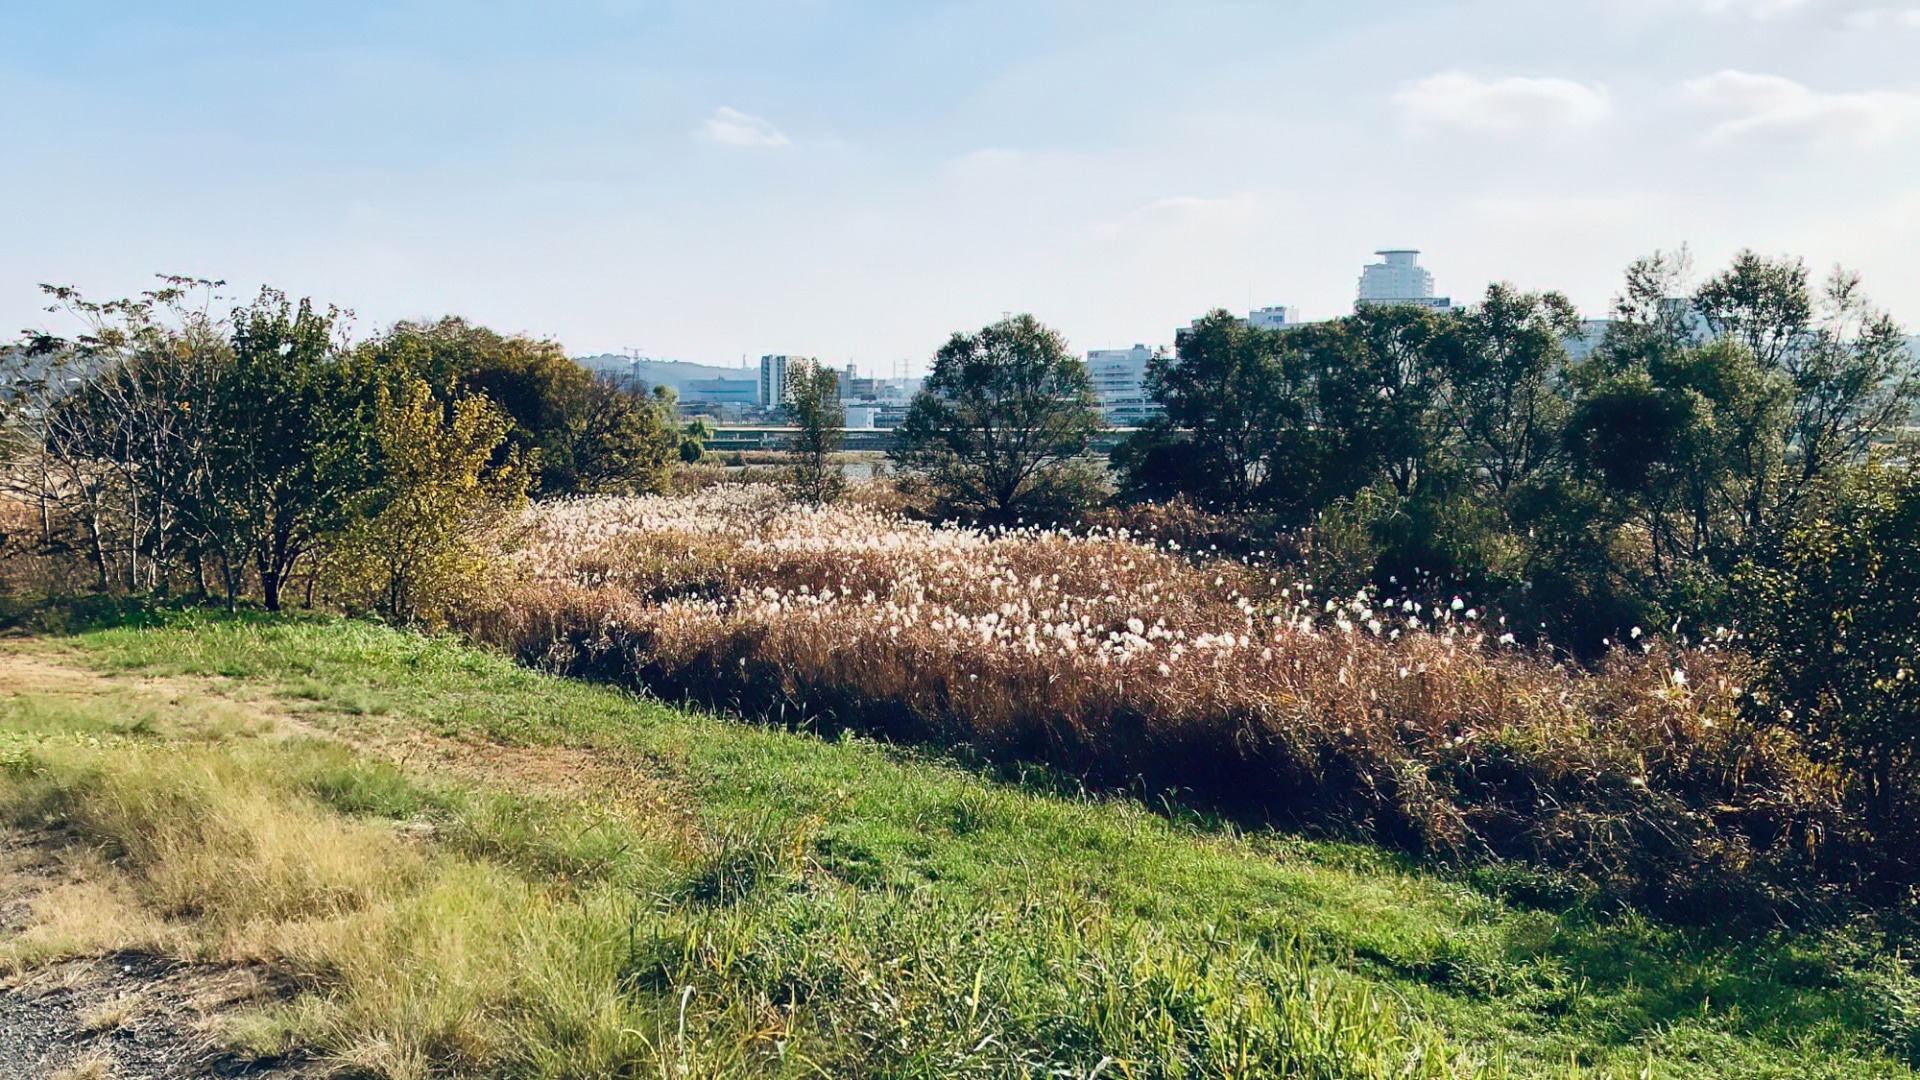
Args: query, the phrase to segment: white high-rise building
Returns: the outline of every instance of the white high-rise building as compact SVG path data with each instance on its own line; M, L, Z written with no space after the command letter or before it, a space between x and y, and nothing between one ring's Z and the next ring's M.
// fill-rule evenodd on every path
M1418 265L1418 250L1403 249L1377 251L1384 261L1366 265L1360 278L1356 306L1408 304L1444 310L1452 305L1449 298L1435 296L1434 283L1430 272Z
M1117 427L1135 427L1164 412L1161 405L1149 396L1146 385L1147 367L1154 351L1140 343L1128 349L1091 350L1086 356L1089 372L1102 413L1108 424Z
M800 362L804 358L784 355L763 355L760 359L759 390L759 404L765 408L776 408L785 405L787 393L787 377L789 365Z

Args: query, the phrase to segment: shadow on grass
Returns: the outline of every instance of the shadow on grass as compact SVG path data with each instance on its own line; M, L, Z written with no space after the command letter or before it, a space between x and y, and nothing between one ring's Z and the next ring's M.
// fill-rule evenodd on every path
M145 596L123 596L98 594L63 597L26 597L0 593L0 632L69 636L106 630L186 628L211 625L269 625L291 621L325 620L332 617L316 612L270 612L245 604L230 610L193 598L164 599Z

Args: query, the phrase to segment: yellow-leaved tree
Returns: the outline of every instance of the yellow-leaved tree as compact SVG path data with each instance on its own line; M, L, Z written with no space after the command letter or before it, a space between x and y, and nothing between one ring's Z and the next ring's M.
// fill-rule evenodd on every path
M500 455L512 422L494 403L478 395L443 403L424 381L414 380L396 396L383 388L375 405L379 466L348 531L334 548L330 570L335 593L350 607L375 611L397 623L437 625L449 608L483 587L499 533L526 498L528 477L515 454Z

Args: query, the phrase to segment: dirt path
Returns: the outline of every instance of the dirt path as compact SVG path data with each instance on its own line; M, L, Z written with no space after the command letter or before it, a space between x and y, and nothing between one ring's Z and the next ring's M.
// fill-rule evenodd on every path
M212 677L107 674L88 668L83 659L44 639L23 638L0 642L0 698L26 693L80 698L114 694L138 705L207 718L284 737L301 735L343 742L364 753L428 774L528 793L589 799L606 807L640 810L655 819L681 803L666 781L646 768L583 749L551 746L528 747L436 735L403 722L334 724L321 722L292 708L286 700L262 695L234 680Z
M112 952L40 967L0 981L0 1080L181 1080L203 1077L303 1078L325 1074L318 1064L295 1061L248 1062L222 1052L214 1034L224 1015L291 996L293 988L265 967L189 964L149 954ZM330 725L324 717L304 715L260 688L213 677L168 677L100 673L54 641L15 639L0 642L0 704L27 699L107 700L116 714L153 716L188 729L217 726L269 738L308 737L336 740L419 773L519 791L584 799L611 808L643 808L654 821L672 800L663 782L637 767L578 749L510 746L435 736L400 721ZM64 888L84 883L91 871L62 835L0 828L0 942L25 931Z
M246 1061L224 1052L211 1033L224 1014L280 998L290 990L258 967L186 964L150 954L113 952L46 965L0 980L0 1077L28 1080L181 1080L204 1077L290 1078L321 1075L313 1066L291 1061ZM0 940L26 931L42 908L60 902L61 890L86 884L83 862L64 857L70 842L56 833L0 829ZM89 671L56 652L24 652L17 641L0 652L0 698L85 698L108 694L146 704L178 699L178 688L158 685L158 680L111 679Z

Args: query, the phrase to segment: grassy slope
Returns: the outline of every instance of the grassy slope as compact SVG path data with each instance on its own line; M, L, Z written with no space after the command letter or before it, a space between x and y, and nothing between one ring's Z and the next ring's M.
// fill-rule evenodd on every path
M506 746L581 748L631 771L630 798L583 790L531 795L330 745L107 717L18 695L6 715L15 813L84 815L102 765L57 733L87 727L147 752L218 754L235 786L282 806L339 845L361 845L400 869L394 881L359 885L323 915L273 913L309 929L262 931L259 912L234 914L210 950L307 961L317 994L244 1034L263 1043L296 1038L398 1076L446 1063L532 1075L585 1075L622 1066L647 1075L826 1071L830 1075L1013 1075L1048 1064L1109 1075L1167 1075L1173 1060L1201 1061L1200 1075L1235 1075L1235 1060L1288 1055L1299 1075L1388 1075L1417 1050L1435 1062L1462 1049L1520 1076L1567 1076L1569 1060L1619 1076L1766 1077L1912 1075L1878 1052L1870 1002L1812 941L1722 942L1637 919L1500 899L1531 890L1437 876L1372 850L1177 824L1125 802L1066 799L993 782L884 747L749 728L521 670L487 654L353 623L174 618L168 628L96 630L68 639L86 663L125 674L217 677L223 695L270 699L363 745L399 746L409 731ZM453 998L427 1001L405 983L456 955L472 970L432 976ZM161 855L132 854L141 904L155 907ZM433 822L433 844L397 843L391 822ZM193 896L188 908L217 921L222 899ZM89 825L111 842L140 822ZM356 952L339 938L385 943Z

